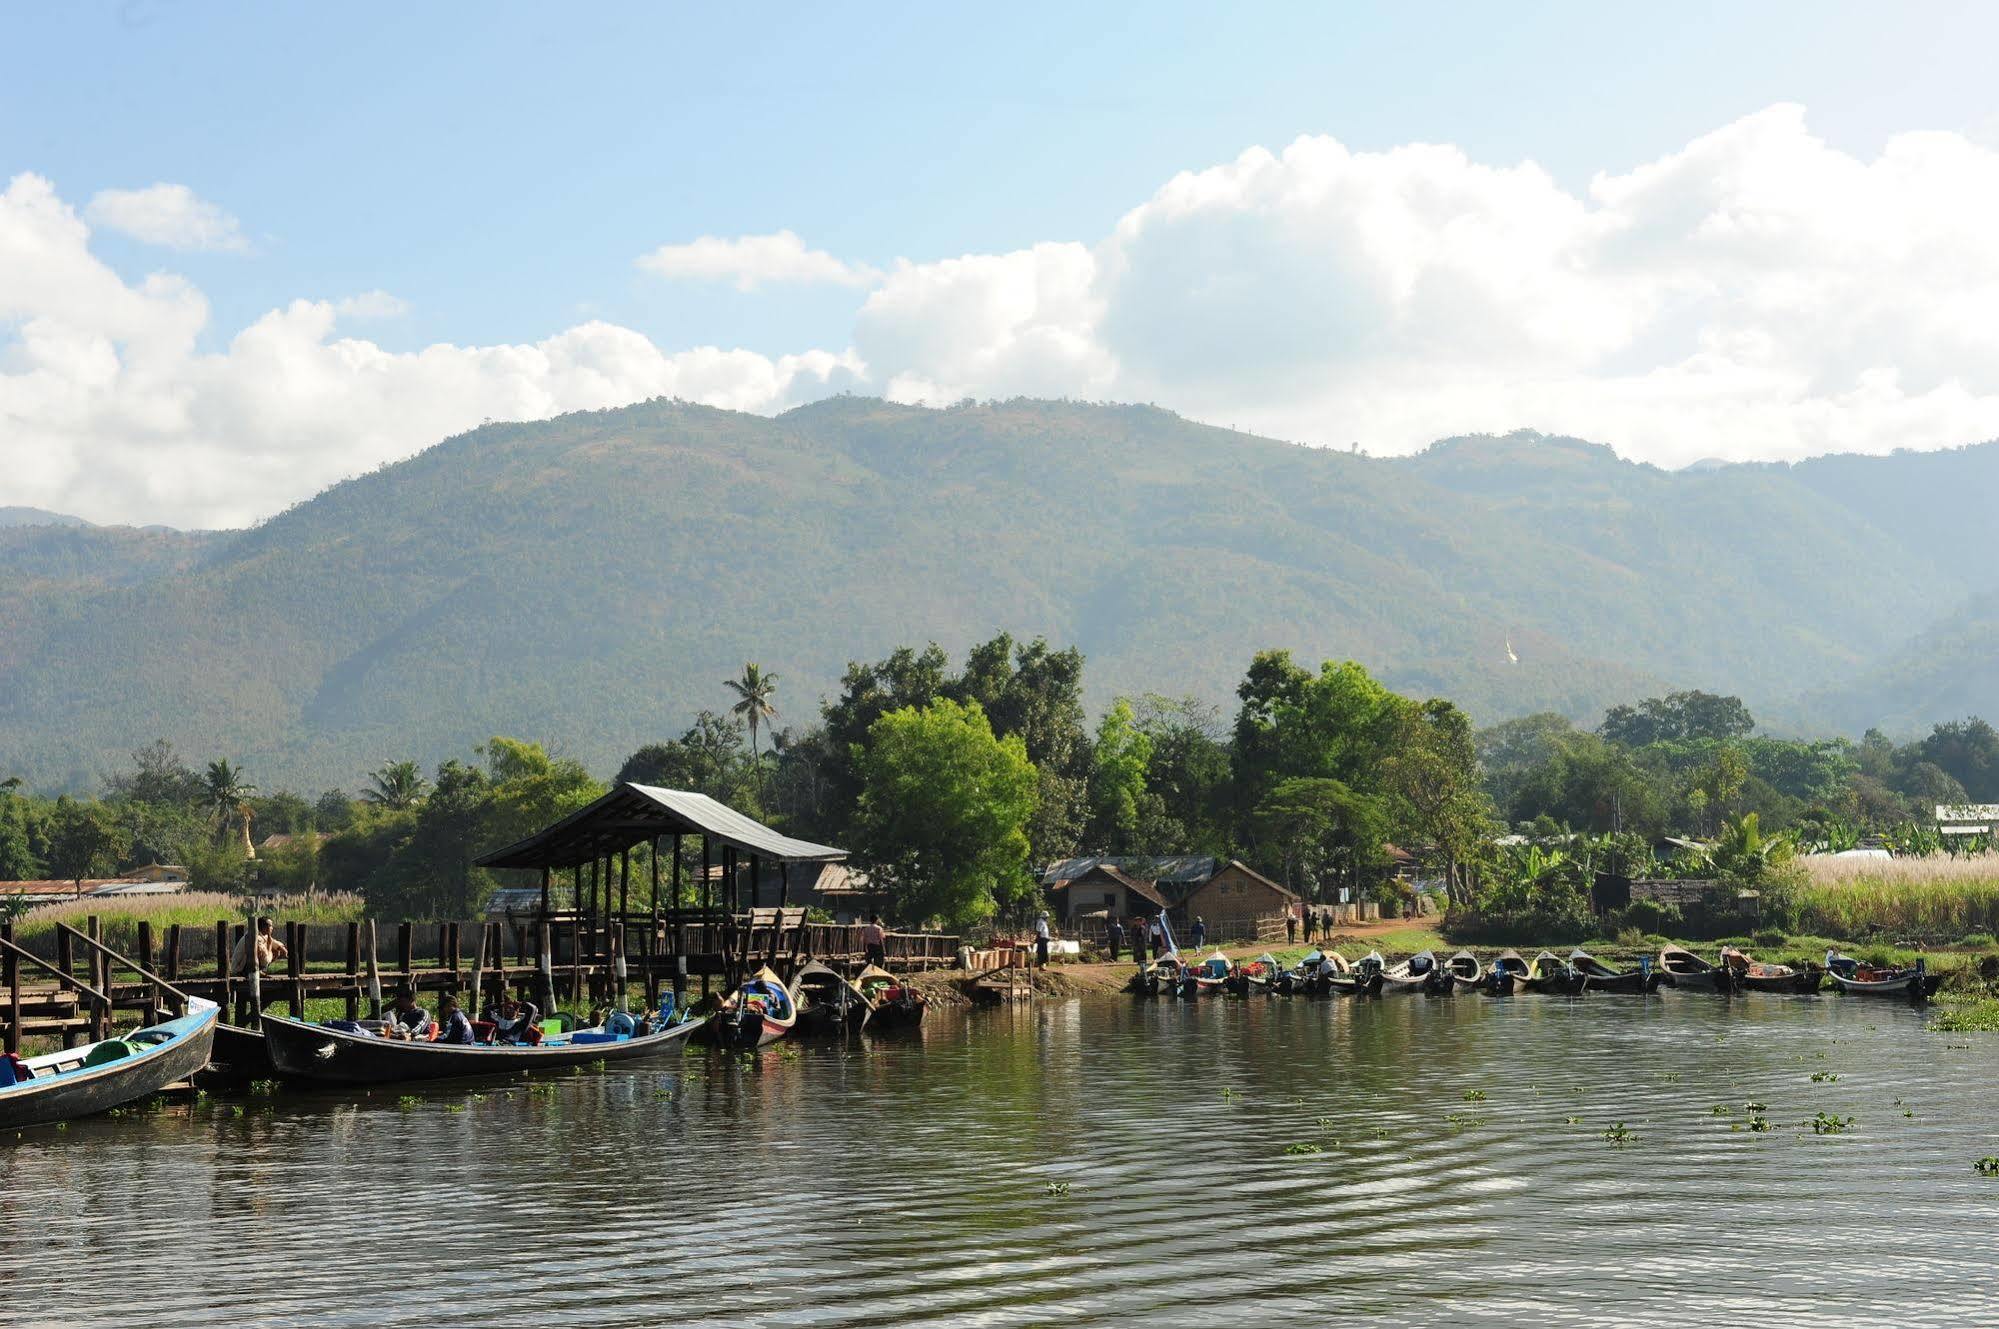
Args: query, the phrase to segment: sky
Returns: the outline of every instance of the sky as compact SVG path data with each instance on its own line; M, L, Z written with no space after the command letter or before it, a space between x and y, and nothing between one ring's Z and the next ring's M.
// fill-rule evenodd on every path
M1445 435L1526 427L1588 437L1655 465L1956 446L1999 436L1999 275L1999 7L1977 4L1211 6L1193 4L825 7L126 3L0 8L0 500L110 522L237 526L489 419L535 418L667 395L768 414L841 390L925 403L1023 395L1154 402L1194 418L1310 443L1404 453Z

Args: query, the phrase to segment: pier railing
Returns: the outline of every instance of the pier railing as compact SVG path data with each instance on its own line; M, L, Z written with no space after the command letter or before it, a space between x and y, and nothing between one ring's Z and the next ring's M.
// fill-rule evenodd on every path
M695 982L704 994L763 963L785 972L809 958L852 971L865 959L860 927L808 922L802 909L758 909L732 915L719 910L686 909L604 916L565 914L533 919L327 924L281 923L273 933L287 953L259 978L264 1005L304 1018L310 1002L336 1002L347 1018L358 1018L373 995L407 987L419 992L474 992L474 1003L505 988L531 1000L575 1005L610 1000L623 982L641 985L650 1006L669 988L682 1000ZM140 919L123 952L106 944L98 917L91 916L82 931L62 924L27 941L16 940L14 924L0 924L0 1023L10 1052L26 1037L58 1038L66 1048L81 1038L102 1038L119 1011L145 1014L183 1009L188 995L217 1001L226 1019L248 1019L248 978L231 972L231 958L247 927L243 921L217 920L213 927L173 924L159 930ZM889 932L883 945L889 969L914 972L957 964L960 938L945 933Z

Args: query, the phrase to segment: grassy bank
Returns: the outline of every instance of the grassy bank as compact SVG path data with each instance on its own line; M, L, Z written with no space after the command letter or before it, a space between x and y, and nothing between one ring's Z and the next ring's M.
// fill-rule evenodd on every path
M1800 860L1808 878L1797 894L1802 931L1851 938L1882 936L1954 941L1971 935L1999 935L1999 853L1956 858L1940 855L1921 858Z
M30 940L53 933L59 922L85 932L90 916L99 918L107 945L123 951L135 941L139 921L150 922L156 939L163 937L167 928L175 924L191 929L212 929L219 919L241 919L245 913L241 897L211 892L185 892L180 894L91 898L40 907L22 916L15 924L17 938ZM361 897L351 893L286 899L278 912L282 919L310 924L336 924L362 919L366 907Z

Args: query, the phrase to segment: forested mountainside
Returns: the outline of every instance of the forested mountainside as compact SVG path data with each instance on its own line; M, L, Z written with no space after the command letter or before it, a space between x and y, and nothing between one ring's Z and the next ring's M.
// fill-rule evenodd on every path
M244 533L33 526L0 533L0 766L42 784L88 784L140 742L165 736L189 751L235 753L259 779L301 787L349 783L390 757L435 761L500 732L541 738L599 770L721 700L721 681L751 659L780 674L784 718L808 719L848 662L932 639L956 651L1001 629L1082 647L1099 704L1115 692L1197 693L1224 701L1255 649L1287 645L1304 658L1355 657L1403 692L1452 695L1483 721L1545 708L1593 719L1605 705L1675 685L1730 691L1809 726L1810 698L1839 699L1822 726L1863 727L1875 705L1908 719L1893 661L1925 632L1949 641L1956 607L1993 588L1994 530L1977 509L1999 475L1999 448L1669 473L1619 460L1607 447L1526 433L1445 440L1416 457L1389 459L1296 446L1193 423L1152 407L1023 401L935 410L843 396L768 418L664 401L531 423L489 425L332 489ZM1966 646L1965 671L1906 701L1954 697L1936 716L1979 709L1978 651Z

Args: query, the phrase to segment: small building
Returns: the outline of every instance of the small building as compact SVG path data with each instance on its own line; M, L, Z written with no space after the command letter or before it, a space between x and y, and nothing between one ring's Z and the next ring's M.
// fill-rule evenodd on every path
M1230 860L1182 896L1169 915L1178 926L1188 928L1197 916L1205 922L1208 935L1216 937L1256 937L1268 930L1272 919L1280 930L1285 913L1300 903L1303 897L1237 860Z
M1111 918L1128 919L1139 916L1155 916L1168 908L1167 901L1153 882L1138 879L1107 863L1099 862L1076 877L1062 881L1048 889L1051 911L1068 929L1075 930L1085 918L1104 920Z

